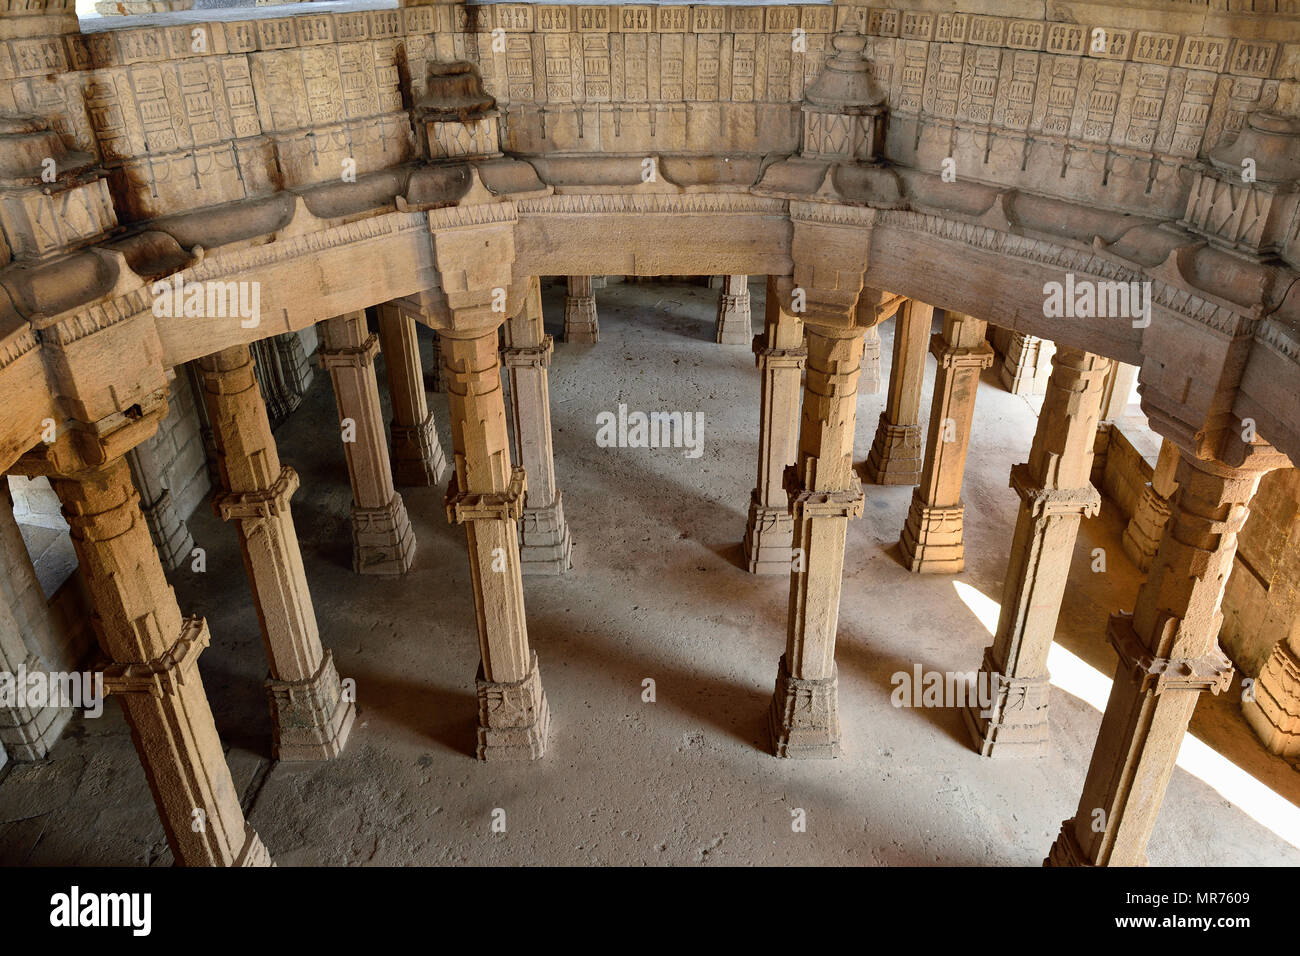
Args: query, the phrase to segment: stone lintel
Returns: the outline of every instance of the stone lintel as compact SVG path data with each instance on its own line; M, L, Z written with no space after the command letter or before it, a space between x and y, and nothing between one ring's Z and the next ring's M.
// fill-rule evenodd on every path
M457 474L452 476L444 502L449 522L457 525L472 520L517 520L522 517L524 497L527 485L525 472L523 466L513 466L508 489L504 492L479 494L459 491Z
M1012 466L1009 485L1019 496L1034 517L1076 514L1086 517L1093 517L1100 513L1101 502L1100 493L1090 484L1081 488L1067 489L1046 489L1037 484L1026 462Z
M205 619L197 616L184 617L181 631L170 648L156 659L144 662L110 664L104 668L104 686L106 694L144 693L157 698L178 693L177 685L185 682L186 677L196 665L198 655L209 645L210 637Z
M279 476L269 488L257 491L238 493L232 492L215 495L212 500L212 506L215 514L224 521L235 519L266 518L287 512L290 507L290 499L299 486L300 478L291 466L283 466Z
M1121 668L1129 671L1144 692L1152 688L1157 695L1168 690L1220 693L1230 687L1234 669L1231 662L1217 645L1203 657L1195 659L1158 658L1149 652L1134 629L1131 614L1119 613L1108 618L1107 638L1119 655ZM1166 626L1174 624L1177 619L1166 617Z

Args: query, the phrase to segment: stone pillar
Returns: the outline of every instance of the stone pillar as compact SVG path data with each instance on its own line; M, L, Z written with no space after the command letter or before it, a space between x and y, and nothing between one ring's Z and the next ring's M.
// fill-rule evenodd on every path
M75 478L54 477L51 484L61 500L94 612L94 622L101 649L111 662L105 668L105 690L119 695L178 865L270 865L269 854L243 813L212 717L197 664L197 657L210 641L206 621L197 617L183 618L140 513L128 466L121 456Z
M479 704L478 757L483 760L536 759L545 752L550 713L540 680L537 659L527 640L517 522L522 516L525 490L525 470L511 465L497 344L497 330L492 330L440 331L452 428L455 471L446 494L448 520L465 525L477 615L481 660L476 685Z
M161 469L151 443L147 442L127 452L126 457L133 479L140 494L140 508L165 569L172 572L187 562L195 543L186 523L177 513L169 491L161 482Z
M934 310L932 306L908 299L899 309L895 322L891 373L885 411L881 414L871 449L864 468L867 480L881 485L916 485L920 480L923 462L920 414L924 382L925 364Z
M1146 484L1134 513L1123 534L1122 543L1125 552L1141 571L1148 572L1171 512L1171 501L1177 486L1175 476L1179 455L1178 447L1166 439L1162 444L1153 473L1152 481Z
M567 294L565 300L564 329L565 343L586 344L595 344L598 340L598 321L596 304L592 289L590 276L569 276Z
M44 758L56 742L71 716L71 708L50 706L30 707L23 701L10 706L0 704L0 749L7 749L15 760L32 761ZM19 623L7 602L0 601L0 673L12 674L16 683L21 675L51 670L41 657L25 644Z
M447 469L446 460L438 439L433 416L428 407L414 318L402 311L393 303L384 303L377 308L380 345L383 352L393 415L391 426L391 464L394 481L403 486L433 486L441 480Z
M778 757L837 757L840 747L836 668L834 654L848 520L862 514L863 494L851 461L863 338L862 328L829 329L810 325L807 329L807 370L796 465L788 469L786 484L794 521L794 555L789 604L786 652L781 658L768 720L773 750Z
M964 570L962 484L980 372L992 364L994 353L985 340L986 322L961 313L944 312L942 332L931 338L931 350L938 362L922 477L914 493L900 543L903 565L914 573L955 573Z
M1179 489L1169 524L1162 538L1150 573L1138 593L1134 614L1116 614L1109 619L1107 636L1120 658L1075 818L1064 823L1046 865L1144 866L1145 852L1185 731L1201 691L1221 692L1231 685L1232 665L1215 643L1222 620L1220 602L1233 564L1237 535L1248 515L1248 507L1263 471L1233 468L1181 452L1176 473Z
M881 387L881 343L878 326L873 326L865 333L861 375L859 385L859 394L879 394Z
M999 373L1000 382L1013 394L1024 396L1043 395L1050 371L1050 359L1055 347L1051 341L1011 330L1008 346Z
M445 392L445 387L442 355L440 338L435 334L432 338L432 359L431 366L426 375L426 386L428 390L437 393Z
M723 277L723 284L719 294L715 331L715 340L718 344L733 345L749 345L752 341L750 296L748 286L748 275L728 275Z
M999 620L993 644L985 650L982 669L990 678L984 685L995 688L993 705L986 711L979 703L968 704L963 714L977 750L984 756L1038 756L1048 751L1048 684L1047 657L1053 640L1081 517L1097 515L1101 497L1089 481L1101 396L1110 361L1078 349L1061 347L1056 352L1028 462L1012 467L1010 483L1021 499L1004 586Z
M752 344L761 378L759 447L757 484L752 493L743 548L748 571L757 574L789 574L792 566L792 537L794 524L784 483L785 470L796 463L798 448L801 380L808 353L803 344L804 326L802 319L781 309L782 293L788 298L793 282L787 277L768 276L764 333L754 337Z
M1266 748L1271 752L1292 760L1300 756L1300 650L1300 628L1293 628L1288 638L1277 643L1264 663L1254 684L1253 695L1242 703L1244 715Z
M0 474L0 575L4 576L0 583L0 671L16 675L21 669L30 672L70 671L78 666L73 649L57 644L51 631L48 605L14 514L12 500L5 477ZM32 708L24 706L0 707L0 742L14 760L29 761L43 759L57 741L72 715L72 708L52 706Z
M203 393L217 444L222 490L213 499L214 512L223 520L235 522L270 666L270 675L266 684L274 724L273 753L280 760L326 760L340 754L356 716L352 702L345 700L331 652L323 650L290 508L290 498L300 482L294 469L280 464L267 412L255 378L250 349L238 345L198 360L204 380Z
M291 410L298 406L309 388L314 377L314 373L299 332L288 332L276 336L272 339L279 359L278 364L288 392L293 398Z
M322 323L323 338L320 353L322 365L329 370L340 418L345 452L354 499L352 510L353 540L353 567L359 573L389 575L405 573L412 565L416 543L402 498L395 490L385 438L374 361L379 346L376 335L368 333L363 313L350 313Z
M525 308L505 325L506 346L501 353L509 378L510 408L515 439L515 457L528 477L522 514L520 555L522 574L560 574L571 569L572 537L564 517L561 494L556 485L549 400L549 367L553 350L553 338L544 333L540 281L534 276L529 287Z

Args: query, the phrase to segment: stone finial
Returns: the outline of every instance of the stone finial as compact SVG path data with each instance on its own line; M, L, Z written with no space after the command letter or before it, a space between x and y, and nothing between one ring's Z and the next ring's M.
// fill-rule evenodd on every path
M424 124L427 157L434 160L500 156L498 116L495 99L484 90L481 77L475 65L467 61L454 61L447 63L429 63L425 91L415 104L417 118Z
M885 97L876 84L870 63L863 53L867 40L854 25L847 23L831 40L835 52L805 92L803 108L804 122L803 157L875 163L882 153L885 107Z
M1288 240L1288 229L1300 207L1300 120L1269 111L1257 111L1248 116L1239 135L1209 152L1209 162L1197 167L1182 226L1206 238L1211 244L1261 262L1282 255Z

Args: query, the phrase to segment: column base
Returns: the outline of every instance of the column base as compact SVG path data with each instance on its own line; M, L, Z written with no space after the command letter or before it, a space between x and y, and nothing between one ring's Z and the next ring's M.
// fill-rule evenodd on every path
M750 296L746 293L742 295L721 295L715 327L715 340L716 344L750 346L754 337L751 325Z
M572 568L572 542L569 528L564 518L561 495L557 492L553 504L539 508L523 508L520 524L520 551L521 573L527 575L554 575L566 573Z
M756 488L752 495L743 546L743 551L747 569L752 574L771 575L790 574L792 568L793 518L788 508L761 505L758 501L758 493Z
M941 507L925 505L918 492L914 492L908 516L900 540L902 563L912 573L957 573L964 570L963 524L964 504L953 507Z
M273 756L280 761L312 761L332 759L342 753L355 719L355 705L343 697L340 679L330 650L326 650L322 663L316 675L304 681L280 681L268 679L266 684L274 724Z
M963 710L963 719L976 751L983 757L1037 757L1046 755L1050 748L1047 704L1049 689L1048 677L1028 678L1008 678L996 670L991 659L992 646L985 649L982 671L993 678L989 683L997 688L993 705L986 710L977 703L968 703Z
M1043 862L1043 867L1096 867L1100 865L1090 860L1078 841L1074 826L1074 819L1063 821L1061 831L1051 848L1048 856ZM1144 855L1141 866L1148 866L1149 862Z
M564 330L564 342L575 344L597 344L599 331L596 304L594 296L566 296L565 303Z
M1291 759L1300 757L1300 661L1285 642L1280 642L1271 653L1254 684L1254 700L1243 702L1243 714L1266 748L1272 753Z
M923 466L923 436L920 424L906 425L895 425L890 423L883 412L864 468L865 479L879 485L916 485L920 482Z
M840 753L840 727L838 714L837 667L830 678L814 680L799 679L789 676L785 656L782 654L769 714L769 728L774 755L781 758L826 759L838 757Z
M409 570L413 561L416 544L413 532L401 496L395 493L387 506L379 508L363 508L353 505L352 512L353 538L353 567L356 574L399 575Z
M250 824L245 823L245 843L233 865L237 867L274 867L275 865L260 837Z
M538 759L545 753L549 728L549 707L540 680L537 656L534 650L531 655L529 674L523 679L515 682L493 682L485 680L482 662L475 680L479 706L479 723L476 755L482 761L513 761Z
M1149 571L1170 515L1170 503L1159 495L1148 482L1132 518L1126 527L1122 539L1122 545L1126 554L1143 573Z
M433 416L431 412L419 426L403 427L393 423L391 427L391 463L394 482L399 486L410 487L427 487L437 485L446 473L447 462L437 435Z
M72 717L73 708L69 706L55 706L48 704L34 709L23 704L0 709L0 745L13 760L30 762L44 759L56 743ZM23 685L30 674L49 672L40 659L33 654L29 654L12 677L16 685Z

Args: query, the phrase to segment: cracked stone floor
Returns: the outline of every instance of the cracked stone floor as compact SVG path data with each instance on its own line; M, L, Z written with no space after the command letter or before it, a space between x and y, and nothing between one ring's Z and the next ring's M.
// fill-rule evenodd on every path
M1000 390L990 370L981 385L965 486L968 570L957 576L910 576L895 555L911 489L867 486L865 516L850 524L837 652L844 755L836 761L780 761L767 753L765 715L785 634L788 579L749 576L738 563L756 457L759 382L750 350L711 342L715 290L666 282L599 289L601 340L596 346L556 345L551 380L557 475L574 540L574 570L564 578L525 578L529 628L553 714L548 754L532 765L482 765L473 759L477 646L463 531L446 524L439 487L403 491L419 542L414 570L402 579L359 578L350 571L349 490L328 377L318 371L310 395L277 434L283 458L303 475L293 508L324 644L333 649L341 675L356 679L359 716L343 757L323 765L271 763L263 649L234 533L202 506L190 519L197 543L208 551L207 572L172 575L182 610L208 617L213 643L200 660L202 676L246 811L279 865L398 864L1039 864L1078 798L1101 714L1078 698L1053 688L1050 756L1030 761L984 761L971 750L956 710L893 708L890 675L911 669L976 670L989 635L955 581L998 601L1017 502L1006 483L1009 467L1026 458L1036 417L1031 402ZM0 783L0 863L13 864L167 865L172 860L120 708L111 698L100 720L76 719L48 761L11 768ZM1300 864L1300 852L1181 768L1175 772L1149 850L1151 864ZM1057 642L1110 677L1115 660L1103 637L1107 614L1131 607L1140 579L1120 548L1121 524L1111 504L1082 527ZM633 409L691 411L704 415L704 455L690 460L677 449L608 449L595 446L596 415L621 403ZM1300 803L1300 772L1263 751L1242 719L1234 693L1200 702L1193 733L1293 803ZM860 397L855 461L864 459L885 397ZM545 291L547 327L560 339L560 289ZM429 395L449 450L445 395ZM763 285L752 283L754 326L761 326ZM1106 548L1107 572L1089 569L1093 547ZM882 327L884 376L888 374L892 322ZM807 832L792 832L792 809L806 810ZM640 699L645 677L656 680L657 701ZM506 811L506 833L490 832L496 808Z

